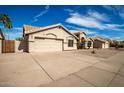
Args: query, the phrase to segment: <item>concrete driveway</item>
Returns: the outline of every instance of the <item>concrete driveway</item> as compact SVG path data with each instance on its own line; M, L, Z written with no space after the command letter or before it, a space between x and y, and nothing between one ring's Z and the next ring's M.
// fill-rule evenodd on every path
M124 73L123 64L124 64L123 60L124 52L119 53L107 59L103 58L93 57L95 56L83 55L80 53L81 51L72 51L67 51L63 52L45 53L24 53L4 54L0 54L0 86L30 86L57 86L76 86L74 87L83 86L124 86L124 82L119 81L124 80L123 75L124 77L123 71Z

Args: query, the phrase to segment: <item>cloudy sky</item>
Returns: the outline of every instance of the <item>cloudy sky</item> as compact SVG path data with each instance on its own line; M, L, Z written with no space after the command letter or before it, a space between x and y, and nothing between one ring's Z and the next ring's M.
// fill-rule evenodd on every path
M22 36L22 29L23 25L29 25L38 26L42 27L54 24L60 23L62 24L71 31L73 32L76 31L85 31L89 37L100 36L107 38L119 40L124 40L124 6L89 6L85 5L77 6L71 5L61 6L57 5L59 6L31 6L27 5L29 6L0 6L0 13L4 13L9 15L11 17L13 24L13 29L9 30L7 30L7 34L9 32L11 40ZM3 26L4 25L0 24L0 27L3 28Z

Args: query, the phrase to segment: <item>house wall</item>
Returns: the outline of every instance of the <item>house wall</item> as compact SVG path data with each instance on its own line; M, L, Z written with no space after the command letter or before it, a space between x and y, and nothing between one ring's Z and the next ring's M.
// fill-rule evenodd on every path
M107 42L106 41L104 49L105 48L109 48L109 43Z
M15 52L23 52L23 49L20 49L21 41L16 41L15 39ZM23 45L23 47L24 47L24 46Z
M105 48L105 43L102 43L101 41L102 47L100 48Z
M94 41L94 48L109 48L109 43L107 42L104 43L99 41Z
M99 41L94 41L93 43L93 47L96 48L103 48L104 47L104 43L103 43Z
M27 42L24 41L26 40L18 41L15 40L15 52L28 52L27 47Z
M86 35L83 33L81 33L79 39L81 43L81 39L83 36L85 40L86 39Z
M29 43L35 42L36 41L35 37L45 37L50 38L63 39L64 49L64 50L68 50L77 49L77 42L76 38L75 38L71 35L62 29L60 28L52 28L54 29L49 29L49 30L36 33L32 34L29 35ZM68 41L69 39L74 40L74 44L73 47L68 47ZM33 47L29 45L29 48Z
M120 42L120 45L124 45L124 42Z
M85 48L88 48L88 41L86 41L85 44ZM93 48L93 41L91 41L91 47L89 48Z
M91 48L93 48L93 40L91 43Z

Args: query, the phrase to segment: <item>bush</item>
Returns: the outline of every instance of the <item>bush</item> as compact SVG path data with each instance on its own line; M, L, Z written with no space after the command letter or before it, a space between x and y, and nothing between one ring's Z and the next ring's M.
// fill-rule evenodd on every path
M14 40L21 41L24 39L22 37L19 37Z
M96 51L94 50L90 52L93 54L96 54Z
M124 45L118 45L118 48L124 48Z

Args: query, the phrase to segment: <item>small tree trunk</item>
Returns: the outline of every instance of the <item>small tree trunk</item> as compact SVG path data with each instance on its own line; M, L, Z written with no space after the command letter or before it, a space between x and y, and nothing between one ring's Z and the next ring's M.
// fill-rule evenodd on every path
M4 39L6 39L6 27L4 25Z
M9 36L10 34L8 30L8 41L10 39Z

